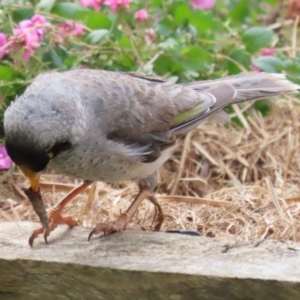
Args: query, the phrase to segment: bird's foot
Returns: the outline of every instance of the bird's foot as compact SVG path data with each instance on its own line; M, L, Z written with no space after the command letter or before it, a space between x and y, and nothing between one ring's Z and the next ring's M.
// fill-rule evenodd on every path
M44 239L47 244L47 238L54 229L60 224L66 224L71 228L77 225L77 222L72 218L68 216L65 217L61 215L61 213L65 206L71 201L79 194L85 190L88 186L93 183L89 181L84 181L81 185L77 186L72 190L51 209L49 213L48 220L44 215L41 219L41 213L38 214L41 220L43 227L38 229L33 232L29 239L29 244L32 248L34 240L41 234L44 234ZM39 205L39 212L43 206ZM34 211L37 211L36 207Z
M90 232L90 233L88 238L89 242L93 235L96 235L102 232L106 235L120 231L125 230L141 230L142 228L141 226L133 224L132 223L128 224L129 220L129 218L127 214L123 213L116 221L113 221L105 223L101 223L97 224L95 228Z
M77 223L72 217L68 216L63 216L61 215L61 211L59 208L58 210L52 209L50 212L48 217L49 227L46 229L43 227L37 229L33 231L33 232L29 239L29 244L32 248L33 246L34 241L39 235L44 234L44 239L47 245L48 242L47 239L51 232L52 231L60 224L65 224L69 226L71 228L77 225Z

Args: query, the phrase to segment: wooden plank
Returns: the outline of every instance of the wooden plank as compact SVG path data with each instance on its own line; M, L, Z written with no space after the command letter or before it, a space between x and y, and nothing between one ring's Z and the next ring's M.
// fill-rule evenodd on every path
M77 227L70 230L61 225L49 238L49 245L45 245L42 237L37 240L33 249L29 247L27 241L31 232L39 224L23 222L17 223L1 222L0 227L0 299L63 299L98 299L111 300L117 299L143 300L154 299L171 300L196 299L211 300L242 299L253 300L300 299L300 244L287 244L274 241L266 241L257 247L244 241L187 236L175 234L131 231L117 233L103 238L95 238L89 243L87 239L90 229Z

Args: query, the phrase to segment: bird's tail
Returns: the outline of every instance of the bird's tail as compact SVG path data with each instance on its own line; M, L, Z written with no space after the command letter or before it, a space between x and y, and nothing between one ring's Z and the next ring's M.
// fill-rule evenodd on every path
M219 83L228 83L233 86L236 90L236 95L230 104L238 103L246 101L252 101L261 99L265 99L279 95L283 95L289 93L296 93L300 89L299 85L293 83L287 79L284 74L268 73L261 72L259 73L250 73L241 73L237 75L227 77L215 80L202 81L183 84L199 91L203 91L216 85Z

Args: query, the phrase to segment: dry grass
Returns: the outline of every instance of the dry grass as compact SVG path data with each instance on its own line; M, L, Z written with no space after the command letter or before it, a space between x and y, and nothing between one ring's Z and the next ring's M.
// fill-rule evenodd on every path
M277 99L269 117L264 118L250 108L248 118L241 119L245 129L238 128L235 124L223 125L207 124L187 135L179 148L159 172L159 184L156 196L161 204L165 215L164 229L188 229L197 230L207 236L215 237L234 236L247 240L255 240L270 237L282 241L292 240L300 242L300 191L299 187L300 173L299 135L300 125L300 110L296 98ZM126 182L113 186L99 182L85 194L77 197L66 209L66 214L72 215L84 226L91 227L97 223L115 218L128 207L137 189L135 184ZM0 220L38 220L27 200L23 202L20 187L28 184L20 173L2 175L3 187L0 200ZM44 192L44 200L47 207L54 205L62 196L76 185L75 181L53 174L44 174L42 188ZM135 222L141 224L147 228L151 227L154 215L153 205L145 200L135 217ZM240 108L235 107L236 114L241 117Z

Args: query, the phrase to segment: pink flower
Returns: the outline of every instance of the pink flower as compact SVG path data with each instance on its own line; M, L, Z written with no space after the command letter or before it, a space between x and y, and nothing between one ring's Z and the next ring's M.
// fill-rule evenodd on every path
M263 50L260 52L261 57L262 56L274 56L275 52L276 52L275 48L267 48Z
M80 2L82 6L87 7L89 6L94 8L97 11L99 11L100 8L104 1L105 0L79 0L79 2Z
M9 169L11 167L12 163L12 161L8 155L6 149L4 145L0 145L0 169L5 170Z
M153 43L153 42L155 39L155 32L153 28L148 28L150 29L146 29L146 33L145 38L146 43L149 44Z
M45 27L49 25L50 25L42 15L37 14L33 16L30 21L31 21L32 27L33 25L36 29L37 33L41 36L41 41L43 38L43 36L45 32Z
M5 34L4 33L0 33L0 59L2 59L6 52L5 50L5 46L7 43L7 39Z
M191 5L193 9L200 9L207 10L213 8L215 4L215 0L191 0Z
M15 39L14 43L22 42L25 46L23 57L24 60L29 60L30 55L34 53L36 49L40 47L40 44L44 37L45 31L45 27L50 25L43 16L36 14L29 20L24 20L20 22L17 28L13 30L14 34L14 39Z
M142 9L140 10L135 13L135 17L138 22L143 22L148 19L148 13L146 9Z
M117 9L123 8L127 10L129 9L129 3L133 1L131 0L104 0L104 5L110 6L113 13L115 13Z
M84 34L85 26L79 23L70 20L66 22L58 25L58 29L59 33L62 37L66 37L69 35L77 36L82 35Z

